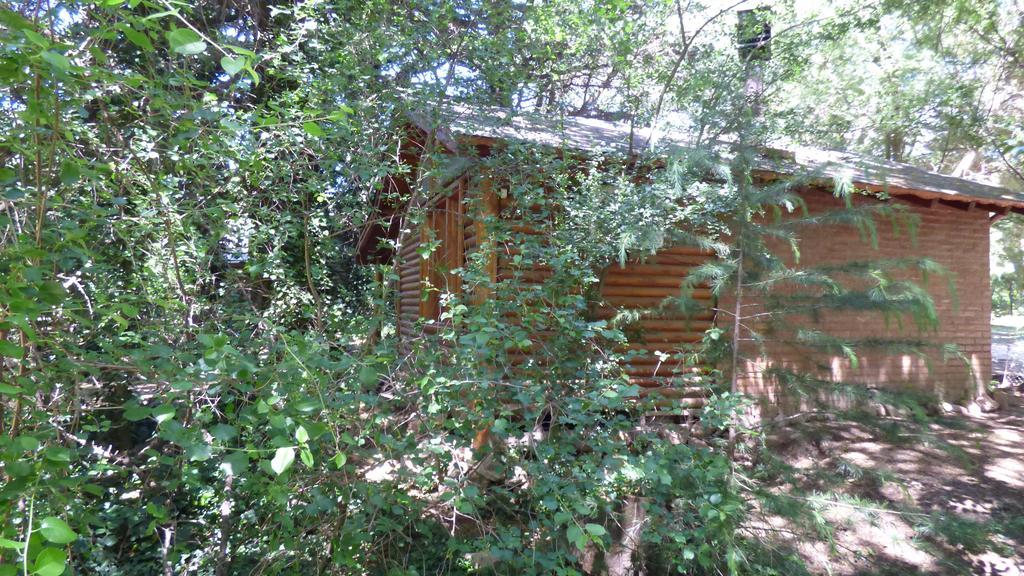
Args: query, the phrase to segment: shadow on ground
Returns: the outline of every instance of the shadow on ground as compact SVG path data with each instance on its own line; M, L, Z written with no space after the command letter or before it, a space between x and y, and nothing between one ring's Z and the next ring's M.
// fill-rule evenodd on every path
M768 544L792 549L804 559L811 573L855 576L884 575L912 576L926 574L1024 576L1024 399L1018 394L1013 405L992 415L946 417L922 426L896 420L877 422L835 421L803 424L772 438L773 452L779 455L779 474L750 529L752 535Z

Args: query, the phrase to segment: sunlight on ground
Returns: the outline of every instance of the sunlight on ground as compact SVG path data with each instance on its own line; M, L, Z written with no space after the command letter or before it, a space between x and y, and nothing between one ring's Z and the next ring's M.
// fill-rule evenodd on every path
M919 575L926 574L1024 576L1024 537L1018 524L1024 520L1024 407L1018 403L994 414L946 421L929 426L925 436L881 434L855 422L811 425L780 441L782 458L796 469L797 479L779 487L780 497L806 500L816 515L837 525L832 541L811 535L791 520L768 514L751 526L751 531L801 556L814 574L861 576L881 574Z

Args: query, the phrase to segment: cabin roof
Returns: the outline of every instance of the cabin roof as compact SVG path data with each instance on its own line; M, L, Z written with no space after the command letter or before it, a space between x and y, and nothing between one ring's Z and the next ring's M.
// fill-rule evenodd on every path
M594 156L628 156L646 152L664 156L695 148L686 134L666 133L652 139L647 129L631 130L628 125L587 118L545 115L491 107L452 106L432 112L406 112L410 124L432 136L452 153L454 161L447 164L441 179L450 180L470 169L475 155L467 152L476 145L492 146L501 142L515 141ZM860 188L889 194L909 201L931 205L941 203L969 210L976 209L994 213L993 220L1011 211L1024 213L1024 194L998 186L929 171L915 166L844 152L796 147L786 150L762 149L755 159L754 173L765 179L798 176L803 184L831 187L838 178L850 182ZM364 262L382 257L375 248L381 237L397 237L400 219L395 217L399 206L386 208L374 199L377 216L370 219L360 235L357 251L359 260Z
M595 155L627 155L645 151L666 155L694 147L685 134L669 133L658 135L652 141L649 129L630 129L630 125L580 117L559 117L491 107L474 107L454 106L432 116L414 112L409 116L420 129L433 130L439 141L457 153L459 140L469 137L479 142L516 141ZM755 170L768 175L799 175L828 184L838 178L846 179L858 186L895 195L908 195L931 199L962 202L995 212L1024 209L1024 193L977 181L933 172L914 166L846 152L797 147L783 150L764 149L755 161Z

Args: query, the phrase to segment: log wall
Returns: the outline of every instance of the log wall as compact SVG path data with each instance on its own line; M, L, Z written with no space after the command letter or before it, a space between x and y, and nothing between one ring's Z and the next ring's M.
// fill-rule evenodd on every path
M847 356L808 355L806 349L789 348L773 341L765 356L746 349L741 378L744 391L765 399L764 405L772 410L799 410L799 399L787 395L779 384L766 375L773 366L817 375L830 380L892 390L920 390L954 403L968 400L989 382L991 368L991 295L989 281L989 213L983 210L957 208L936 202L929 205L907 204L908 210L920 219L915 236L895 232L887 222L878 222L878 246L874 249L852 225L837 225L816 229L800 243L800 264L806 266L873 260L925 257L938 262L952 274L948 279L932 274L925 282L918 273L908 277L927 289L934 302L939 322L937 330L920 331L909 317L901 323L887 321L877 313L826 311L797 320L799 325L844 339L897 338L926 341L935 345L956 344L964 358L947 357L935 350L924 357L880 351L859 350L856 366ZM824 191L809 191L803 194L811 213L839 208L839 200ZM829 402L843 404L851 400L836 394ZM730 304L723 301L722 308L729 309ZM858 202L873 202L859 197ZM955 291L948 290L951 281Z
M420 319L438 320L441 312L441 294L447 292L458 294L462 292L462 280L455 271L465 264L465 255L477 246L478 228L466 213L468 184L467 178L460 178L429 199L424 224L416 228L408 227L400 238L396 259L398 276L396 295L399 337L415 337L420 331L433 332L435 328L416 326ZM420 250L434 242L439 243L425 259Z
M785 403L778 384L765 378L766 370L775 365L817 372L824 377L876 387L928 390L950 401L962 400L987 381L991 367L989 320L990 310L988 276L988 214L981 210L964 210L939 204L909 208L922 219L916 240L894 234L883 222L879 227L879 248L873 251L855 228L838 226L826 230L816 229L813 237L801 243L801 263L806 265L875 259L925 256L935 260L953 272L958 294L947 293L945 279L933 278L926 284L936 302L941 327L934 333L918 334L910 321L900 326L885 324L883 318L853 313L828 313L805 319L805 325L831 335L853 339L875 336L920 337L936 343L950 343L958 345L968 362L937 357L920 358L908 355L862 354L856 367L846 357L807 357L805 352L774 345L765 356L748 354L741 376L744 391L761 396L774 406ZM465 263L465 256L483 242L483 227L469 217L471 204L482 197L485 210L510 212L509 201L493 198L484 182L481 190L471 190L464 179L434 198L427 226L404 237L398 252L397 304L401 337L414 336L419 318L438 318L438 290L461 291L461 279L450 272ZM627 328L629 358L624 367L631 380L646 390L684 399L700 394L688 381L704 369L685 360L715 320L711 290L700 286L694 295L708 305L706 311L689 317L669 311L647 316ZM609 319L619 311L657 308L665 298L679 294L680 285L692 268L706 261L709 255L693 248L667 248L650 257L612 266L602 276L599 302L592 312L595 319ZM515 266L516 246L499 246L490 271L494 280L515 280L528 285L544 282L551 272L541 267L524 268ZM811 211L835 208L837 200L826 193L810 191L805 195ZM433 237L443 242L430 259L423 259L416 250ZM518 226L518 233L533 234L527 227ZM481 291L473 297L489 297Z
M631 343L626 347L627 357L624 366L631 382L642 387L642 393L657 393L674 398L687 407L697 407L707 392L706 388L694 385L693 378L706 371L706 367L695 365L690 357L703 338L705 331L714 325L713 296L708 287L698 287L691 296L705 305L706 311L684 315L671 307L645 317L625 328ZM680 295L680 287L692 268L705 263L711 255L693 247L672 247L663 249L653 256L640 260L628 262L622 267L615 263L605 271L600 288L602 302L594 311L595 318L610 318L621 310L657 309L667 298Z

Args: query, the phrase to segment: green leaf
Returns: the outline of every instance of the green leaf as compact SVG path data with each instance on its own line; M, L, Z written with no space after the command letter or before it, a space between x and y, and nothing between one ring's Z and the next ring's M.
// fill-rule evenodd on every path
M588 539L578 525L570 525L567 530L566 535L569 541L575 544L577 548L581 551L585 549Z
M143 420L151 415L151 409L147 407L139 405L138 403L133 400L123 405L124 411L123 417L127 420L133 422Z
M605 528L601 525L592 523L585 524L585 527L587 532L593 536L598 537L604 536L607 532Z
M309 468L313 468L314 464L313 456L311 452L308 448L304 446L300 452L300 457L303 463Z
M24 353L24 349L10 341L0 339L0 357L18 358L19 359L23 357Z
M245 452L237 451L225 456L220 466L221 470L226 474L236 476L243 474L248 467L248 456Z
M51 516L43 519L40 525L40 531L44 538L49 541L58 544L67 544L76 540L78 536L70 527L66 522L59 518Z
M329 114L330 118L335 121L346 121L350 115L354 113L352 108L344 104L339 104L338 109Z
M60 180L63 184L68 185L73 184L79 180L81 176L81 171L79 166L76 162L66 161L61 163Z
M290 405L296 411L304 413L308 413L322 408L322 404L319 400L312 398L305 399L295 402L291 402Z
M33 23L16 12L6 8L0 8L0 22L6 25L13 30L23 30L30 29L34 27Z
M251 50L241 47L234 45L224 45L223 47L239 55L246 56L255 59L257 55Z
M0 538L0 548L12 549L19 550L24 547L24 542L10 540L4 538Z
M170 405L166 404L155 408L152 411L153 416L157 424L161 424L173 418L176 414L175 408Z
M32 30L24 29L22 32L28 40L39 46L43 48L47 48L51 45L50 41L40 34Z
M18 387L12 385L0 383L0 395L15 395L21 393L21 389Z
M159 521L165 521L169 516L167 508L154 502L148 502L145 507L146 510L151 517Z
M6 462L6 471L10 477L17 478L23 478L29 476L33 470L33 466L28 462L24 460L12 460L8 459Z
M126 27L121 29L125 36L129 41L145 51L150 52L154 50L154 48L148 34L147 34Z
M740 554L736 547L730 546L726 554L727 564L730 574L733 575L739 574L739 566L741 558Z
M221 423L212 427L210 430L211 435L216 439L222 441L230 440L236 436L237 436L237 428L231 425Z
M67 558L66 554L63 550L55 548L46 548L36 557L33 574L40 576L59 576L64 572Z
M184 55L196 55L205 52L207 45L200 35L191 29L183 28L179 28L166 33L168 42L172 51Z
M347 461L347 455L344 453L337 453L333 459L335 466L340 469L344 466Z
M320 125L315 122L309 121L302 124L304 131L311 136L318 138L324 136L324 133Z
M142 19L143 23L151 20L155 20L179 14L176 9L171 9L169 10L163 11L149 15Z
M246 59L243 57L235 57L225 56L220 59L220 63L225 72L230 76L234 76L246 67Z
M359 381L362 385L367 386L376 385L379 380L379 373L373 366L367 365L363 365L360 369L358 376Z
M68 72L71 65L70 60L62 54L49 50L48 50L41 53L41 58L56 69L62 72Z
M19 436L16 440L21 447L25 450L30 452L34 452L39 448L40 444L39 440L32 436L22 435L24 436Z
M246 127L242 124L234 121L227 117L223 117L225 118L221 118L219 122L221 126L233 132L242 132Z
M301 425L297 427L295 433L295 437L298 442L304 444L309 441L309 435L305 428Z
M191 461L206 461L212 457L212 447L209 445L204 443L190 444L186 449L185 452Z
M44 455L46 459L55 462L71 462L71 453L69 449L58 446L49 446L44 451Z
M276 450L275 455L271 461L271 468L278 476L288 470L293 464L295 456L295 449L292 447L283 447Z
M83 484L80 489L84 492L98 497L102 497L106 494L105 490L100 486L93 484Z

